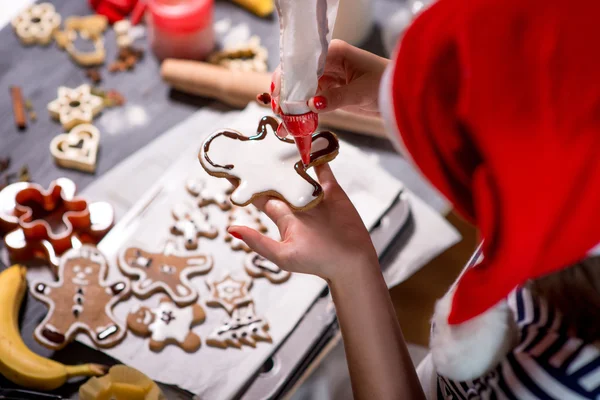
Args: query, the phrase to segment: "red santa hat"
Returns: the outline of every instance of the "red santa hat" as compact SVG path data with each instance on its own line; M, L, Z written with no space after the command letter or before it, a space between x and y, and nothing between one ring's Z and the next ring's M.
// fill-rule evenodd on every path
M581 0L571 8L562 0L441 0L420 15L406 33L400 45L392 76L392 96L395 118L404 145L419 169L453 204L458 212L478 227L483 241L484 261L463 273L447 296L438 304L434 318L436 329L446 330L455 349L462 349L478 340L492 349L478 367L452 372L454 366L462 364L470 354L447 354L449 342L441 339L438 360L450 378L470 379L490 367L510 348L509 327L504 300L513 289L531 279L561 270L582 259L600 240L600 54L598 50L600 3L596 0ZM504 319L505 331L472 337L475 331L486 328Z

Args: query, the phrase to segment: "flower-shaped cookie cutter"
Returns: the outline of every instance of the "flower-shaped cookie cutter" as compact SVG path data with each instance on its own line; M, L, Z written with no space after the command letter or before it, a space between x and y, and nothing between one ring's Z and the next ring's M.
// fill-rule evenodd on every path
M48 104L48 110L53 118L59 120L65 130L69 130L78 124L87 123L91 123L92 119L103 109L103 99L92 94L90 85L84 84L74 89L62 86L58 88L58 97Z
M86 200L75 197L76 189L75 184L67 178L59 178L51 183L47 191L38 184L21 182L10 185L0 192L0 231L7 232L4 241L12 260L16 262L27 262L37 258L41 258L56 267L60 255L73 246L73 242L97 244L108 232L114 223L114 211L109 203L99 202L88 204Z
M54 6L49 3L35 4L29 7L12 20L12 25L21 42L26 45L40 44L45 45L49 44L52 39L54 33L58 28L61 22L61 16L55 10Z

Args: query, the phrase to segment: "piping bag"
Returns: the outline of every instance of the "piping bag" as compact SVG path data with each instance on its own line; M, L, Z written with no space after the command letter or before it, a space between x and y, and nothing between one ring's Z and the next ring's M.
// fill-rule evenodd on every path
M283 123L288 132L293 136L302 160L305 165L310 164L310 153L312 141L312 134L316 131L318 123L318 115L310 110L308 106L308 100L314 96L318 88L318 81L323 73L328 49L337 13L339 0L277 0L276 4L280 23L280 55L281 87L279 101Z

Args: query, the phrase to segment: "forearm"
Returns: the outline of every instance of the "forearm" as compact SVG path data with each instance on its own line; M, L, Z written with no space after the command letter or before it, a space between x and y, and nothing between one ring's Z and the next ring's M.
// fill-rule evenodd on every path
M424 396L411 360L384 280L378 265L363 265L349 268L350 272L330 281L330 287L342 333L355 399L392 399L403 398L418 399Z

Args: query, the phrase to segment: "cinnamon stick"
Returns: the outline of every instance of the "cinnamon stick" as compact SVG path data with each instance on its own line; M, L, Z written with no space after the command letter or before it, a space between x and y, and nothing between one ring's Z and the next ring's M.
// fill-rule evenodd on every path
M14 118L16 126L21 130L25 129L27 125L24 102L22 92L20 86L11 86L10 89L13 107Z

